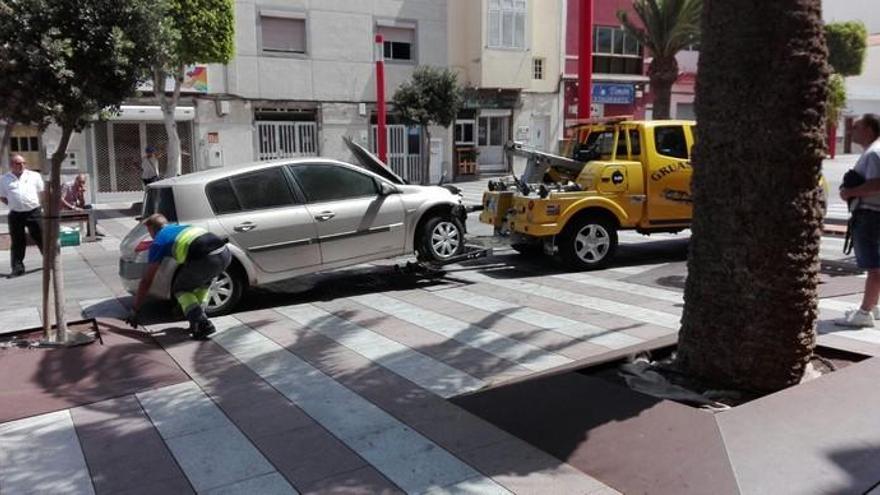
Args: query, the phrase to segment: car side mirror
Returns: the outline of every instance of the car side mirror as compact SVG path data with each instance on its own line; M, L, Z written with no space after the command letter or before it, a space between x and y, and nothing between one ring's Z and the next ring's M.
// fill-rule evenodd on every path
M384 182L382 182L380 186L380 196L386 196L399 193L399 189L392 185Z

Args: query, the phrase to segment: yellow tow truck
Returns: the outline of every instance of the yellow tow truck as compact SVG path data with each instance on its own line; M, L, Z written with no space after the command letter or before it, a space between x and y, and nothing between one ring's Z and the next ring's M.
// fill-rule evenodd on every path
M692 218L691 179L691 153L695 140L695 122L682 120L639 121L628 118L594 120L574 126L572 138L561 156L534 150L517 143L510 143L506 148L507 154L527 158L527 167L522 175L490 181L482 199L481 222L493 225L496 234L510 237L511 246L519 252L558 255L573 269L598 269L607 265L614 256L618 243L618 230L634 230L643 234L662 232L679 232L689 227Z

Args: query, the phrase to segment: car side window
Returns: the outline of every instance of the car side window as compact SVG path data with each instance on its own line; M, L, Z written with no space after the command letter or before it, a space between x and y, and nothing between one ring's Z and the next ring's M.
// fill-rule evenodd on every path
M682 126L662 126L654 128L655 148L659 154L671 157L685 159L689 157L687 145L684 130Z
M206 188L206 194L213 210L215 214L219 215L238 212L242 209L238 199L236 196L229 179L222 179L208 184Z
M338 200L377 195L379 191L376 181L373 177L342 166L318 164L297 164L289 167L292 172L308 201L312 203Z
M288 206L296 203L287 179L282 168L279 166L231 177L230 182L240 205L242 210L254 210Z

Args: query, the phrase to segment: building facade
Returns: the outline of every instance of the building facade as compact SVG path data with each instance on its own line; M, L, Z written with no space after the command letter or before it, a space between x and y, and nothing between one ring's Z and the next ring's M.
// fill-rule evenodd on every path
M482 174L509 172L511 166L502 149L508 140L517 140L543 150L554 150L562 131L561 107L562 41L564 34L565 0L448 0L449 36L449 65L458 72L460 81L467 88L464 106L456 122L453 137L457 177L475 171ZM469 169L461 166L468 161L475 161L478 167Z
M444 174L447 179L473 174L509 172L511 165L502 148L512 138L546 150L554 150L562 132L562 79L566 0L379 0L364 2L337 0L239 0L235 2L236 53L230 63L188 66L175 119L182 143L183 173L253 161L302 156L319 156L347 160L352 158L342 139L345 135L375 150L376 144L375 35L383 34L387 98L421 65L452 67L466 90L465 106L450 129L430 128L430 148L424 150L419 128L407 125L388 104L389 166L410 182L437 183ZM139 166L145 146L157 147L162 173L166 166L163 150L167 141L161 113L149 82L110 119L93 125L72 141L65 173L88 172L93 192L110 193L141 190ZM44 157L58 137L51 128L38 142ZM424 170L420 163L424 156L430 156L430 170ZM461 161L474 165L460 168Z
M634 22L638 21L632 6L632 0L594 0L593 51L593 79L591 113L595 117L631 115L637 118L652 118L653 97L647 75L650 53L633 37L624 31L617 16L618 11L626 11ZM565 120L570 124L577 120L578 96L578 65L580 60L579 45L580 28L579 19L581 6L584 0L568 0L567 5L567 25L565 41ZM679 53L677 57L680 75L672 90L670 115L674 118L690 119L694 118L693 106L698 54L693 48Z

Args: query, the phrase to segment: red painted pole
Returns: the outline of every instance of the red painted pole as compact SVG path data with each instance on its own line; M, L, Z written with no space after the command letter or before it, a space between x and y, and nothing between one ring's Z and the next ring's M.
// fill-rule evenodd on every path
M386 119L387 121L386 110L385 79L384 64L384 38L382 34L377 34L375 38L375 46L377 93L377 146L379 159L387 165L387 136Z
M836 139L837 127L835 123L830 122L827 126L828 130L827 140L828 138L828 149L830 158L834 159L836 155Z
M588 119L591 115L591 103L592 81L593 25L594 11L593 0L580 0L579 30L579 40L578 59L579 63L578 78L578 119Z

